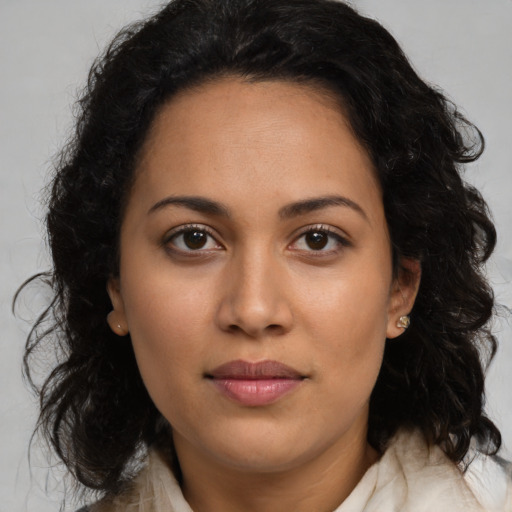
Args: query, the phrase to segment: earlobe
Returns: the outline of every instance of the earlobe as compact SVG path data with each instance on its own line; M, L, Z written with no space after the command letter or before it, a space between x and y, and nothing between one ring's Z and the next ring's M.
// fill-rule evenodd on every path
M119 280L118 278L110 277L107 283L107 292L110 298L113 308L113 309L107 316L107 322L112 331L119 336L124 336L128 334L129 330L124 310L124 303L120 291Z
M117 312L118 311L112 310L107 316L107 322L112 331L119 336L123 336L127 335L129 331L125 321L124 316Z
M413 307L418 291L421 279L421 266L419 260L407 258L401 259L398 275L395 279L392 287L388 313L388 317L387 338L396 338L408 328L411 322L410 313Z

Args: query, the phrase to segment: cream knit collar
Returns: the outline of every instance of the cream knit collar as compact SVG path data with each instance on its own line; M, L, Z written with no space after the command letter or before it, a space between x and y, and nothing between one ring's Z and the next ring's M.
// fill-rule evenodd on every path
M350 495L334 512L512 512L512 488L501 467L487 458L483 469L478 461L476 468L463 475L457 466L450 461L439 447L427 445L420 433L401 431L391 442L381 459L370 468ZM157 453L152 452L146 467L135 480L133 489L129 494L117 498L109 504L105 503L93 506L90 512L193 512L184 498L178 483L164 461ZM497 491L490 492L486 489L485 478L502 479L496 486Z

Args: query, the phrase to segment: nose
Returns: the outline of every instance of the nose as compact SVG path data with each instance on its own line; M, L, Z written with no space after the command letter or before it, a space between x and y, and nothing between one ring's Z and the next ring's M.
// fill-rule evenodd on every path
M226 272L224 287L217 313L218 326L224 331L241 334L254 339L288 333L293 323L293 315L287 295L287 289L285 273L272 256L259 251L233 260Z

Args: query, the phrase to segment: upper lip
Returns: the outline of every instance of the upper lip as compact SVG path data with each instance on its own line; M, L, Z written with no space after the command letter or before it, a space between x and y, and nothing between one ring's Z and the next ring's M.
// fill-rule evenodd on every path
M275 379L283 378L284 379L302 379L306 377L293 368L277 361L268 360L257 362L249 362L242 360L234 360L221 365L206 374L207 377L217 379L243 379L252 380Z

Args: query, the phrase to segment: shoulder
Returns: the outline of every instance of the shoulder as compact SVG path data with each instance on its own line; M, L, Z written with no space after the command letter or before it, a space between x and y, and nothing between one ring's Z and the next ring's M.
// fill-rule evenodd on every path
M485 510L501 512L512 512L512 464L498 457L488 456L477 452L471 454L472 459L464 474L464 478L470 488Z
M390 444L380 462L381 477L377 483L378 487L382 481L382 487L392 488L397 493L397 486L411 510L433 510L435 504L438 510L463 511L512 512L512 496L511 467L495 457L487 456L472 448L464 464L459 466L449 459L439 446L427 443L423 435L417 431L400 431ZM390 473L395 477L390 480Z
M157 452L150 450L146 459L137 476L118 494L101 499L97 502L76 512L131 512L168 511L192 512L183 495L180 487L165 457Z

